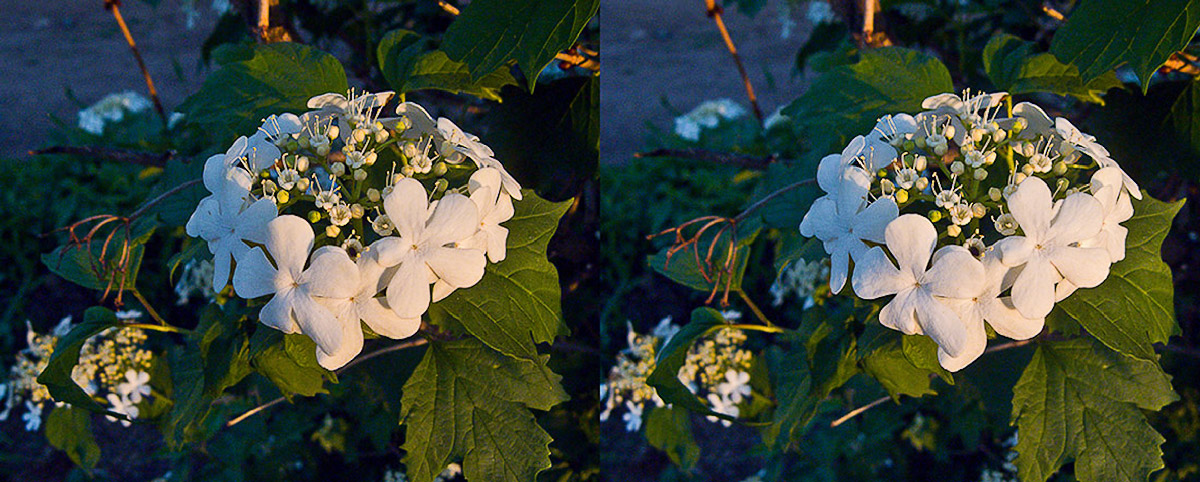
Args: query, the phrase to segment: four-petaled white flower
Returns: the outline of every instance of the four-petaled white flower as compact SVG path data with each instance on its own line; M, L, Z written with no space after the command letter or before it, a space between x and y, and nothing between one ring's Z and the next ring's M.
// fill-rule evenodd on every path
M464 246L486 251L491 262L497 263L505 259L508 229L499 224L511 219L514 214L514 208L511 197L501 190L501 177L499 171L491 168L484 168L473 173L468 183L471 201L475 203L479 216L478 230Z
M35 404L28 400L25 403L26 411L22 416L22 418L25 423L25 431L36 431L41 426L42 418L42 404Z
M131 369L126 371L125 376L126 381L118 384L116 388L118 393L123 397L127 398L134 403L139 403L144 397L149 396L151 392L151 388L148 384L150 379L150 374L144 371L136 371Z
M907 334L928 334L938 345L940 350L950 357L961 357L970 350L971 337L967 325L941 299L970 299L983 291L984 267L966 248L955 245L942 247L934 257L938 236L936 229L927 218L914 214L904 214L888 224L885 233L887 249L897 261L894 265L881 247L873 247L858 259L853 280L855 294L864 299L874 299L889 295L896 295L880 312L879 319L883 325Z
M712 407L714 412L736 418L740 415L740 410L736 402L729 398L715 393L709 393L706 397ZM705 417L711 422L718 422L727 427L733 423L729 420L711 415Z
M730 369L725 372L725 381L718 384L716 390L722 397L726 397L733 403L739 403L745 398L750 396L752 390L749 384L750 378L750 374L745 372Z
M870 183L869 174L860 169L851 168L843 171L841 181L835 189L836 194L827 195L815 201L804 217L800 226L801 234L807 237L816 237L822 241L831 260L830 273L830 285L833 293L839 293L847 281L850 259L857 260L868 248L864 241L879 243L884 242L884 228L898 216L898 207L894 200L885 197L872 203L867 204L867 195Z
M386 268L398 267L387 286L386 293L388 304L402 319L420 317L427 309L431 301L437 301L455 289L473 286L482 278L487 261L483 251L459 246L475 235L478 228L478 213L474 203L468 197L452 192L432 204L427 201L427 192L420 182L407 177L395 184L392 191L383 201L385 211L392 223L398 236L389 236L376 241L371 248L376 254L378 263ZM431 296L430 285L436 282L435 293Z
M225 288L230 279L231 264L250 249L246 241L262 244L266 238L266 223L277 216L277 207L272 199L266 198L252 202L249 192L250 180L248 171L230 166L222 155L212 156L206 163L203 178L205 187L213 194L201 200L185 227L189 236L203 238L214 256L213 285L215 292Z
M125 415L128 419L120 419L110 415L106 415L106 419L112 422L120 422L123 426L128 427L132 424L129 419L137 419L140 412L135 402L123 396L119 396L113 393L109 393L106 398L112 407L111 410L116 413Z
M358 268L342 247L324 246L313 252L309 263L309 254L313 247L314 235L311 225L303 219L293 215L283 215L266 224L267 235L263 246L254 248L241 257L233 278L234 289L241 298L250 299L273 294L269 302L261 309L259 319L266 325L287 333L303 333L316 343L318 358L336 355L345 341L343 327L334 314L317 302L317 298L348 299L357 293L358 284L346 281L359 279Z
M1083 193L1075 193L1056 203L1047 184L1040 178L1033 177L1023 181L1008 199L1009 209L1023 232L1024 236L1009 236L996 243L1005 265L1022 268L1012 287L1012 303L1026 318L1044 318L1051 310L1055 302L1055 285L1064 278L1077 287L1093 287L1099 285L1108 275L1110 262L1107 249L1094 247L1080 247L1075 244L1096 236L1100 231L1104 218L1103 206L1093 196Z
M876 126L866 138L864 154L871 159L873 164L880 167L885 167L895 161L897 154L896 148L906 140L908 136L918 131L918 126L916 121L910 114L888 115L878 119Z
M642 423L643 406L640 404L636 404L626 400L626 406L627 410L625 414L623 414L622 418L625 423L625 430L628 432L635 432L641 427Z

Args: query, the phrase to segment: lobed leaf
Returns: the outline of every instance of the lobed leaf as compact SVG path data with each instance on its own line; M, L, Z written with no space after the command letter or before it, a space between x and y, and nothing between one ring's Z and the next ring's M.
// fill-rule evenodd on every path
M390 32L381 40L376 51L379 68L392 89L398 93L427 89L441 90L457 94L462 93L500 102L500 88L509 85L516 85L516 81L505 65L480 77L472 77L466 64L452 60L443 51L434 49L429 38L408 30L398 29Z
M998 34L991 39L983 50L983 65L986 73L997 89L1014 95L1043 92L1072 97L1085 102L1104 104L1102 96L1107 90L1124 86L1117 77L1115 71L1109 71L1085 82L1075 65L1062 63L1050 53L1033 53L1034 44L1007 34Z

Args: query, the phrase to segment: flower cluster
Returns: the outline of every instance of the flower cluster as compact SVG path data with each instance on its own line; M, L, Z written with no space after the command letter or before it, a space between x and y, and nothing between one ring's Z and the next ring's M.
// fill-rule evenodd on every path
M850 278L854 294L865 300L894 296L879 314L881 324L908 334L928 334L938 345L940 363L955 372L975 360L986 348L985 322L1001 335L1019 340L1037 336L1054 305L1080 288L1096 287L1108 277L1110 265L1124 258L1126 228L1120 225L1134 214L1130 197L1141 199L1137 185L1096 141L1063 118L1052 119L1031 102L1012 105L1006 93L967 95L942 94L924 100L922 113L884 116L869 135L854 138L843 152L821 159L817 181L825 195L813 203L800 225L801 234L820 239L831 259L830 288L838 294Z
M445 118L434 119L417 103L400 103L394 117L380 117L392 93L349 95L325 94L310 99L308 113L271 115L254 136L238 138L227 152L210 157L204 166L203 183L211 195L202 200L186 226L188 235L205 239L214 257L212 285L218 293L231 282L236 295L245 299L268 299L259 316L262 323L286 333L302 333L316 342L318 362L329 370L344 366L361 351L364 336L360 321L379 335L400 339L415 334L429 305L480 281L489 260L495 264L506 257L507 229L500 225L514 215L513 199L521 200L520 186L494 157L492 150Z
M138 417L138 404L151 395L149 374L152 355L144 346L147 336L142 330L134 328L110 328L83 342L77 363L72 372L72 379L91 397L108 402L111 411L125 415L130 419ZM23 404L26 411L22 417L27 431L38 430L47 403L55 403L46 387L37 382L37 378L48 364L58 341L73 328L71 316L62 319L50 333L40 335L28 326L26 348L18 353L7 384L0 384L0 398L4 399L0 420L6 420L12 409ZM119 320L133 320L139 318L141 313L134 311L117 312ZM129 426L129 421L121 420L122 425ZM118 419L109 417L112 422Z
M712 337L692 345L678 374L679 380L692 392L706 397L715 412L736 417L739 412L738 405L750 397L749 372L753 354L742 347L746 339L745 334L735 329L716 330ZM605 408L600 415L600 421L607 421L613 409L623 406L626 410L623 419L627 431L636 431L641 427L643 415L648 402L659 408L666 404L647 383L647 379L654 370L658 350L681 329L667 316L649 334L637 334L630 324L627 339L629 346L619 354L607 380L599 387ZM741 313L725 312L726 319L737 319ZM710 416L709 421L720 421L728 427L729 421Z
M781 306L788 295L793 295L798 299L803 300L803 308L807 309L815 304L814 296L820 286L820 282L829 276L828 258L819 260L809 261L798 259L784 267L780 272L777 278L770 288L770 292L773 298L772 303L776 307Z
M727 98L705 101L686 114L675 118L674 122L675 126L674 130L676 134L685 139L692 141L699 141L702 129L715 127L723 120L735 119L747 114L746 109L739 104Z
M216 296L212 283L214 267L212 261L194 259L185 264L179 280L173 289L178 297L177 305L186 305L193 296L199 296L211 302Z
M85 131L95 135L102 135L106 124L112 122L120 122L128 112L133 114L145 111L152 107L151 100L135 92L126 90L122 92L110 94L78 113L78 126Z

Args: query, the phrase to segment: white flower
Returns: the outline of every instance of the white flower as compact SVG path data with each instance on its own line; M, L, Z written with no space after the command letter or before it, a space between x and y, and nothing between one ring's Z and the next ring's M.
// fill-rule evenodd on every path
M224 167L223 162L217 155L206 161L204 180L212 195L202 199L185 226L188 236L204 238L212 255L214 266L212 284L215 290L223 289L229 281L232 261L240 259L250 248L243 241L259 243L265 242L267 222L276 217L277 209L273 199L260 199L247 206L249 182L248 173L244 170Z
M466 157L471 159L482 169L482 159L492 158L494 154L491 148L479 142L479 138L463 131L453 122L445 117L437 119L437 127L443 141L438 145L440 154L448 162L454 164L461 163Z
M25 423L25 431L35 431L40 427L42 419L42 404L35 404L27 400L25 403L26 413L22 415L22 419Z
M343 202L339 202L328 209L330 217L330 222L336 226L343 226L349 223L352 217L350 206Z
M746 109L731 99L724 98L720 99L705 101L686 114L678 117L674 120L676 134L685 139L692 141L698 141L702 128L715 128L721 120L738 118L746 114Z
M290 190L296 186L297 183L301 178L298 170L291 168L286 168L279 172L278 177L278 186L284 190Z
M866 138L864 155L872 160L872 165L882 168L890 164L896 159L897 153L896 148L906 140L908 136L918 131L917 121L909 114L903 114L888 115L878 119L876 126Z
M394 185L393 191L383 200L385 211L395 227L398 236L389 236L376 241L371 248L376 254L378 262L386 268L399 266L386 289L388 304L402 318L420 317L427 309L431 301L429 285L436 283L432 301L440 300L455 289L472 286L482 278L487 261L483 251L457 246L475 234L479 222L477 209L470 199L460 194L449 193L432 205L427 200L427 193L421 182L407 177Z
M138 113L150 108L152 104L150 100L144 96L129 90L118 93L109 94L99 101L78 113L78 120L80 128L94 135L102 135L106 122L118 122L124 117L125 113Z
M314 114L319 117L330 116L336 116L338 120L338 134L346 144L352 144L350 140L355 126L372 121L377 114L377 110L383 107L395 92L388 91L377 93L367 93L351 99L344 95L336 93L329 93L316 96L310 99L307 103L308 108L318 109Z
M379 214L372 222L372 228L379 236L388 236L393 232L394 226L391 222L390 218L385 214Z
M939 348L938 352L939 362L945 369L954 372L958 371L971 363L986 351L987 337L984 325L985 320L998 334L1017 340L1023 340L1031 338L1041 332L1044 325L1044 318L1029 319L1021 315L1012 304L1010 297L999 297L1000 293L1012 286L1014 271L1000 261L999 252L986 252L981 260L984 267L985 279L981 291L970 297L958 299L944 298L940 300L949 306L959 317L967 330L966 350L956 357Z
M750 396L752 390L749 384L750 376L747 372L730 369L725 372L725 381L717 385L716 390L722 397L726 397L734 403L739 403L745 398Z
M337 354L344 341L342 326L331 312L317 302L316 298L348 299L358 292L356 284L348 281L359 279L358 268L341 247L325 246L312 253L311 261L305 269L314 240L314 232L308 222L294 215L283 215L267 223L267 236L263 246L254 248L243 256L233 278L234 289L240 297L250 299L273 294L269 302L260 310L260 320L266 325L287 333L303 333L317 343L317 356ZM268 260L268 252L275 263Z
M680 331L681 327L674 324L671 316L667 316L660 320L653 330L652 335L660 340L664 343L668 342L674 335Z
M1101 145L1096 142L1094 136L1082 133L1068 120L1064 118L1056 118L1055 123L1055 131L1063 138L1065 142L1093 158L1101 168L1115 168L1119 170L1122 178L1122 182L1126 190L1136 199L1141 199L1140 189L1134 180L1123 171L1115 160L1111 159L1109 151Z
M621 417L625 423L625 428L627 432L636 432L641 427L642 423L643 406L640 404L635 404L630 401L626 401L627 412Z
M720 396L716 393L708 393L707 399L711 405L714 412L726 415L733 417L737 417L741 412L734 401L724 396ZM712 422L718 422L727 427L732 425L732 421L714 416L710 415L705 418Z
M143 397L149 396L151 392L151 388L148 384L150 379L149 373L142 371L136 371L132 369L126 371L125 376L126 381L117 385L117 391L121 396L129 399L134 403L140 403Z
M827 195L815 201L805 215L800 226L801 234L808 237L816 237L822 241L831 260L830 281L831 290L835 294L840 292L848 276L849 263L852 258L856 260L868 249L864 241L883 243L885 227L898 216L898 208L894 200L888 198L880 199L868 205L866 198L870 181L868 174L860 169L847 169L844 173L836 194Z
M1091 190L1095 198L1100 202L1104 215L1100 231L1096 236L1079 242L1079 247L1095 247L1104 248L1108 253L1110 262L1115 263L1125 258L1125 245L1128 229L1119 224L1133 217L1133 209L1129 194L1122 186L1123 173L1117 168L1107 167L1096 172L1091 179ZM1068 280L1062 279L1056 287L1056 301L1060 301L1074 292L1078 287Z
M327 369L334 370L345 365L361 352L363 344L363 335L360 325L360 320L365 323L378 334L396 339L406 338L415 334L421 324L420 317L401 318L388 306L385 298L379 295L386 287L384 280L385 269L374 259L373 252L359 257L357 264L356 293L347 298L317 298L317 301L327 308L337 319L343 330L343 343L337 352L328 355L318 352L318 362Z
M937 113L955 114L959 118L970 123L975 127L981 127L986 116L981 116L977 113L981 110L986 112L999 105L1008 93L1002 92L972 96L967 92L962 97L951 93L940 94L923 99L922 108L929 109ZM955 135L956 143L962 144L962 139ZM966 132L959 132L960 136Z
M139 410L135 403L123 396L119 396L113 393L109 393L106 398L112 406L112 411L126 416L130 419L136 419L139 415ZM112 422L120 421L123 426L128 427L131 425L131 421L124 419L120 419L110 415L106 415L107 419Z
M896 296L880 311L879 318L883 325L907 334L928 334L949 357L960 357L970 349L971 336L963 320L938 298L969 299L981 292L984 281L984 266L963 247L954 245L941 248L929 266L937 241L937 233L932 223L925 217L915 214L907 214L897 218L888 225L885 233L887 249L896 259L898 266L894 265L882 248L873 246L858 262L853 280L854 292L864 299L874 299L893 294Z
M473 173L468 183L471 201L475 203L479 216L478 231L465 243L464 247L484 250L493 264L505 260L508 229L499 224L511 219L514 214L514 208L510 196L501 191L501 175L497 169L485 168Z
M1001 252L1003 263L1013 267L1023 267L1012 288L1012 298L1017 309L1027 318L1043 318L1050 312L1055 302L1055 285L1064 277L1077 287L1093 287L1099 285L1108 275L1110 262L1107 249L1080 247L1074 244L1099 234L1104 218L1103 207L1093 196L1083 193L1076 193L1057 203L1053 202L1050 189L1041 178L1032 177L1021 183L1008 200L1008 207L1025 235L1008 237L999 241L996 246Z

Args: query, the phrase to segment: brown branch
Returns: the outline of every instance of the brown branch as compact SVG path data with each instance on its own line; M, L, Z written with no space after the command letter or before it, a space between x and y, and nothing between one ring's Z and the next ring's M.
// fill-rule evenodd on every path
M259 0L257 8L257 18L256 29L261 43L271 43L270 24L270 6L271 0Z
M150 74L129 29L120 12L120 0L104 0L104 7L112 13L120 28L132 52L144 78L147 87L154 106L164 126L168 125L168 119Z
M830 426L831 428L836 427L848 421L858 415L885 402L891 398L889 396L885 396L871 402L871 403L855 409L849 412L843 416L831 422Z
M91 146L53 146L48 148L28 151L32 155L62 154L95 157L120 162L124 162L147 166L162 167L177 154L173 149L162 153L155 153L125 149Z
M694 148L686 149L657 149L649 152L635 153L634 158L650 158L669 157L695 159L716 164L731 165L752 169L760 170L778 159L775 155L771 155L764 157L751 157Z
M424 345L430 341L426 338L418 338L413 340L397 344L377 350L369 354L357 358L346 365L336 370L335 373L340 375L351 368L366 361L385 354L413 347ZM252 416L284 401L284 397L280 396L264 404L258 406L232 419L225 424L226 427L230 427Z
M735 63L742 80L748 98L751 104L755 116L761 125L765 119L762 111L758 104L756 95L744 65L722 18L723 8L715 3L715 0L706 0L707 16L713 19L721 35L723 40Z

